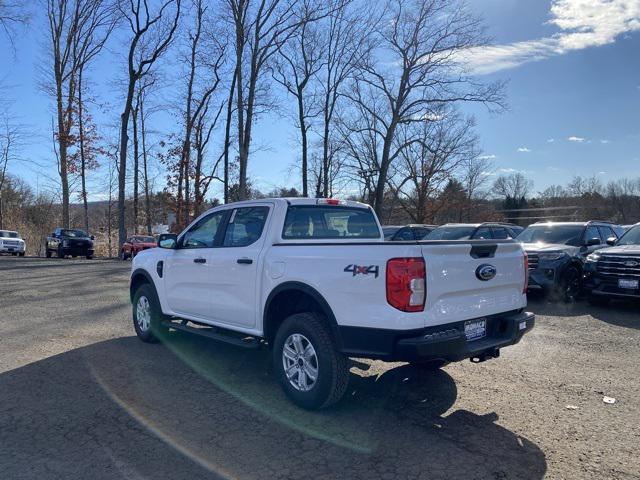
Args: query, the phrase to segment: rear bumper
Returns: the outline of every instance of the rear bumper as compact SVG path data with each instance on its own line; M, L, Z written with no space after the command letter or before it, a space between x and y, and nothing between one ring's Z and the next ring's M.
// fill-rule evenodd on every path
M389 361L426 361L435 360L458 361L468 358L476 358L497 357L501 348L518 343L526 332L532 329L535 323L535 315L529 312L510 312L503 314L486 317L486 337L468 342L464 332L464 321L416 330L405 331L374 329L358 327L339 327L342 340L342 352L350 356L379 359Z

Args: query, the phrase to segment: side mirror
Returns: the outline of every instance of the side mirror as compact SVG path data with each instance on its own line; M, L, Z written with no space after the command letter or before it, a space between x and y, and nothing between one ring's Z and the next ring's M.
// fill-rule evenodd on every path
M602 244L600 238L594 237L595 238L591 238L586 242L586 246L594 246Z
M607 239L606 242L608 245L613 246L617 243L617 238L612 236Z
M90 235L90 238L92 241L95 240L95 236L94 235Z
M158 247L168 249L177 249L177 234L161 234L158 239Z

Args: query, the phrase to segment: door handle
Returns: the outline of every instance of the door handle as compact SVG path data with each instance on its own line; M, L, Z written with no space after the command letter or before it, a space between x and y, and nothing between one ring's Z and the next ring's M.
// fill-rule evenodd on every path
M202 264L206 263L206 260L207 259L199 257L201 258L195 258L193 261L198 264Z
M241 259L237 259L237 263L240 264L252 264L253 262L253 260L252 259L244 258L239 258Z

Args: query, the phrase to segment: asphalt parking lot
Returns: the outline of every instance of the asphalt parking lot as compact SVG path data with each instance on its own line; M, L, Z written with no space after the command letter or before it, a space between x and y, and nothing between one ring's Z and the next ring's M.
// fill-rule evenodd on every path
M477 365L465 361L431 373L420 373L406 365L354 361L349 393L337 407L318 413L303 412L288 402L272 377L267 351L247 351L175 333L164 346L143 344L135 338L131 325L127 283L130 264L116 261L39 259L0 257L0 477L4 479L292 479L296 478L411 479L640 479L640 379L640 317L638 304L613 303L609 308L594 308L583 302L571 305L549 303L540 297L530 300L530 309L538 315L536 328L518 345L502 352L502 358ZM603 403L603 396L616 398L615 404Z

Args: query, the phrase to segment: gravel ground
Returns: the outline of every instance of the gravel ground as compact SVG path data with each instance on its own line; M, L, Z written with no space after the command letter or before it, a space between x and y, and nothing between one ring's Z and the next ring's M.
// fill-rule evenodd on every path
M129 264L114 261L58 260L1 257L0 262L0 478L5 479L236 479L352 478L359 479L633 479L640 479L640 380L640 318L638 305L617 303L603 310L580 302L574 305L554 304L540 298L531 299L529 308L538 315L536 328L517 346L503 350L501 358L478 365L462 362L432 373L420 373L406 365L354 360L349 392L339 406L320 413L303 412L289 403L273 380L267 351L249 351L173 333L164 345L146 345L133 337L127 286ZM604 396L615 397L615 404L603 403Z

